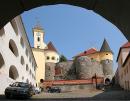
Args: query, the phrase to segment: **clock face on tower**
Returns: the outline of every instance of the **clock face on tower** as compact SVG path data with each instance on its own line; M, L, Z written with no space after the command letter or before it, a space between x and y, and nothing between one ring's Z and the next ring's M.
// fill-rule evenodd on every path
M40 32L37 32L36 35L39 36L40 36Z

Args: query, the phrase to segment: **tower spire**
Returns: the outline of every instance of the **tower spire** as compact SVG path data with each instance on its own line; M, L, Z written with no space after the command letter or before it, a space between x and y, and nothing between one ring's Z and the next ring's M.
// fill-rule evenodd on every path
M102 46L100 50L100 52L109 52L113 53L108 43L104 37L104 40Z

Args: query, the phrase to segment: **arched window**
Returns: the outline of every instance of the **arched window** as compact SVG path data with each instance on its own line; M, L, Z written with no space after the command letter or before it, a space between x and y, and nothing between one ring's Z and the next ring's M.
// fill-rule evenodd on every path
M21 63L23 66L25 62L23 56L21 56Z
M13 54L17 57L18 55L18 49L15 43L11 38L9 42L9 47Z
M9 77L14 80L16 80L19 76L18 72L15 66L13 64L11 67L10 65L9 73Z
M17 36L18 34L18 29L15 19L14 19L10 22L16 34Z
M26 64L26 71L30 70L29 69L28 64Z
M37 37L37 41L39 42L40 41L40 37Z
M31 57L29 57L29 60L31 64Z
M31 73L31 69L29 73L30 73L31 76L32 71Z
M21 36L20 43L23 48L24 48L24 42L22 37Z
M28 50L26 48L25 54L26 52L26 56L28 56Z
M52 60L55 60L55 57L53 55Z
M5 33L5 31L3 27L1 30L0 28L0 36L3 36Z
M2 67L5 63L2 55L1 54L0 52L0 68L2 68Z

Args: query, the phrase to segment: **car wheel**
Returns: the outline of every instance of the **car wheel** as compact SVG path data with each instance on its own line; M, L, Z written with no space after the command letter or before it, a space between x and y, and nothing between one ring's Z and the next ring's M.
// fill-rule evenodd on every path
M11 96L10 94L6 94L5 96L8 100Z

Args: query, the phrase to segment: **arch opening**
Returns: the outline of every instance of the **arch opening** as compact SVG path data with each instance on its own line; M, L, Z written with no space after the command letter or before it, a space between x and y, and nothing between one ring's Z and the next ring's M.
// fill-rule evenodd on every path
M111 79L107 78L105 80L105 84L109 85L111 81L109 80Z
M2 55L1 54L0 52L0 70L2 68L5 63L5 62Z
M23 48L24 48L24 42L22 36L20 39L20 43Z
M18 49L15 43L11 38L9 42L9 47L13 54L17 57L18 55Z
M10 22L16 34L17 36L18 34L18 30L17 25L15 19L12 19Z
M25 63L23 56L21 56L21 64L24 65Z
M0 37L4 35L5 33L5 31L3 27L1 30L0 28Z
M15 66L13 64L11 67L10 65L9 73L9 77L14 80L16 80L19 76L18 72Z

